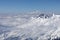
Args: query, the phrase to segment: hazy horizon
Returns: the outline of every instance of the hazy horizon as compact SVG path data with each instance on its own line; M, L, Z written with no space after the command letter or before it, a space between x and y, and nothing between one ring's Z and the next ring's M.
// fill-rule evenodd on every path
M57 14L60 14L60 0L0 0L0 15L3 14L3 15L10 14L20 14L24 12L27 12L37 10L45 12L53 12Z

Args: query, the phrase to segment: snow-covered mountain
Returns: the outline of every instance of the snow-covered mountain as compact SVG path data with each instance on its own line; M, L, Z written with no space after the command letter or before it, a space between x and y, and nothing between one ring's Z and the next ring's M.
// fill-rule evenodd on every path
M53 14L52 16L43 14L39 14L41 15L38 15L38 17L34 17L29 15L24 15L10 16L0 16L0 40L60 40L60 15L55 15ZM44 18L43 19L43 17L44 17Z

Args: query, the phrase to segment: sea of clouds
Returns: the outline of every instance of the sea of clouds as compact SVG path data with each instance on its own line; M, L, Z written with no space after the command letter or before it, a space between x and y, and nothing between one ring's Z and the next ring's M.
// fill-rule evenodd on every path
M0 40L46 40L50 39L50 40L54 39L58 37L60 37L59 35L60 33L60 15L53 15L52 17L48 18L42 18L29 15L16 15L14 16L0 16Z

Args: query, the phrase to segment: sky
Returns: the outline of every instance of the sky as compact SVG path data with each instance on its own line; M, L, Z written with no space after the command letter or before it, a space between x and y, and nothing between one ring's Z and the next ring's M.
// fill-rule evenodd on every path
M17 14L23 12L36 10L46 11L59 12L60 12L60 0L0 0L0 14Z

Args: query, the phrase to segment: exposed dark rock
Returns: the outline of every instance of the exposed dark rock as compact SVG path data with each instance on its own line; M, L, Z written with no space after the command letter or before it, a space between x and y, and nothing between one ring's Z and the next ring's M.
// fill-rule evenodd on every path
M34 40L31 38L27 38L24 40Z
M60 40L60 38L57 38L53 39L49 38L48 40Z
M44 14L41 14L37 17L44 18L49 18L53 15Z
M60 40L60 38L55 38L57 39L51 39L54 40Z
M20 40L20 38L18 37L10 37L6 39L4 40Z
M44 17L44 14L40 14L39 17L42 18Z

